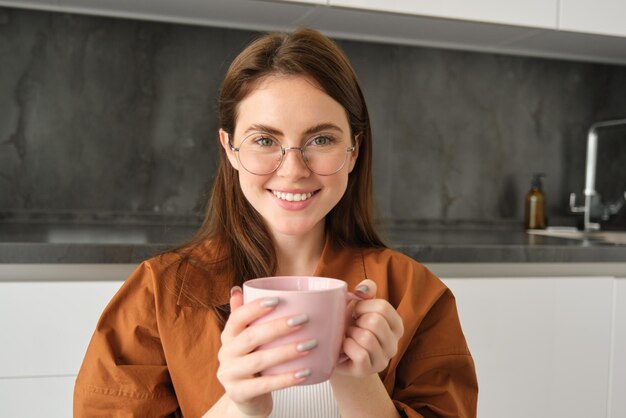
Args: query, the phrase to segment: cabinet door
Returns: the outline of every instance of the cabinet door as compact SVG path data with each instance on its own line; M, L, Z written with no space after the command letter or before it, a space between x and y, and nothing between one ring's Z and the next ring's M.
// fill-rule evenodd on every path
M26 8L43 9L53 9L56 5L56 0L1 0L0 5L10 7Z
M0 329L2 333L2 342L0 346L0 417L29 417L42 416L69 417L72 412L72 397L74 382L90 339L102 310L121 285L121 281L97 282L0 282Z
M575 418L607 416L607 404L614 278L588 278L452 278L444 280L456 296L461 322L476 364L480 391L478 409L480 418L564 417Z
M561 30L619 36L626 36L626 2L622 0L560 0L559 23L558 28Z
M626 417L626 385L626 278L618 278L615 282L615 304L613 329L614 335L613 344L611 352L611 376L609 400L609 418L613 418Z
M19 379L33 377L76 375L79 369L88 344L102 310L123 282L0 282L0 328L2 332L2 342L0 346L0 379Z
M72 417L73 391L75 376L58 377L16 378L6 379L0 378L0 417L21 417L25 418L38 417Z
M108 15L142 19L206 25L221 27L263 30L288 29L295 22L316 6L307 3L316 3L317 1L280 2L255 0L138 0L131 1L124 0L56 0L59 9L71 12Z
M298 3L312 4L321 5L327 5L328 1L329 0L277 0L283 2ZM263 1L277 1L275 0L262 0ZM257 0L257 1L261 1L261 0Z
M557 23L557 0L528 0L523 2L511 0L476 0L472 1L462 0L451 0L445 1L429 0L425 1L405 0L390 1L384 0L330 0L329 5L334 6L347 7L396 13L401 13L485 22L554 29Z

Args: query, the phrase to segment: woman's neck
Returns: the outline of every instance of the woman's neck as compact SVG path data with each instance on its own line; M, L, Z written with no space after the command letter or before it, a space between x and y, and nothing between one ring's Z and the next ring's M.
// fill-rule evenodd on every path
M309 233L301 236L283 235L275 234L274 239L278 264L276 275L281 276L308 275L312 275L316 269L320 259L325 243L325 227L323 219L319 224L314 227Z

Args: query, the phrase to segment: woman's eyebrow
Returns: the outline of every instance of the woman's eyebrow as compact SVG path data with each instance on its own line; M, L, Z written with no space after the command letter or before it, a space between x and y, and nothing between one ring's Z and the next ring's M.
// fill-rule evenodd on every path
M284 136L283 132L276 128L267 125L261 124L253 124L244 132L244 136L251 132L262 132L276 136ZM313 134L321 131L330 130L338 131L339 133L343 133L343 131L338 125L328 122L318 124L307 129L303 134L308 135Z
M251 132L262 132L273 135L278 136L282 136L283 134L281 131L275 128L271 127L267 125L259 124L253 124L244 132L244 136Z
M321 131L330 130L338 131L339 133L343 133L343 131L340 127L335 124L328 122L326 123L322 123L314 126L306 130L305 134L309 135L310 134L316 133Z

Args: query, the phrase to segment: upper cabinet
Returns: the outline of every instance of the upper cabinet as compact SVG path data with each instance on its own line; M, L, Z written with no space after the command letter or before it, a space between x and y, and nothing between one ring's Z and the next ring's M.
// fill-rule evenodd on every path
M329 7L318 6L298 21L298 25L309 25L337 38L434 47L560 59L618 64L626 65L626 38L560 30L558 28L559 0L531 0L524 2L509 0L494 1L490 0L450 0L446 1L426 0L397 0L393 1L373 0L329 0Z
M505 24L552 29L556 28L558 0L527 0L523 2L515 0L475 0L471 1L463 0L450 0L446 1L432 0L417 1L413 0L328 0L331 6L345 7L384 12L399 13L491 23Z
M254 30L289 30L299 26L311 26L335 38L519 55L626 65L626 24L621 23L626 13L626 0L580 0L471 0L187 0L48 0L0 0L0 5L78 13L123 17Z
M308 13L315 7L321 5L326 5L327 0L309 0L281 2L257 0L98 0L0 0L0 6L49 10L74 13L160 21L188 24L193 24L263 31L270 30L288 30L292 28L293 23Z
M560 0L560 8L558 28L561 30L580 32L626 37L626 1L622 0Z
M315 5L326 5L328 4L328 0L276 0L279 1L288 1L294 3L317 4ZM265 0L261 0L263 1Z

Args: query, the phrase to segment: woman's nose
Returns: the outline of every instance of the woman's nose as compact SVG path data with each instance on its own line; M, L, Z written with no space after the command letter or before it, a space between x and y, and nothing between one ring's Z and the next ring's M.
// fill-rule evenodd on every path
M310 175L310 171L304 161L302 153L299 148L286 148L281 165L277 171L278 175L286 177L294 177L298 178L303 177L307 177Z

